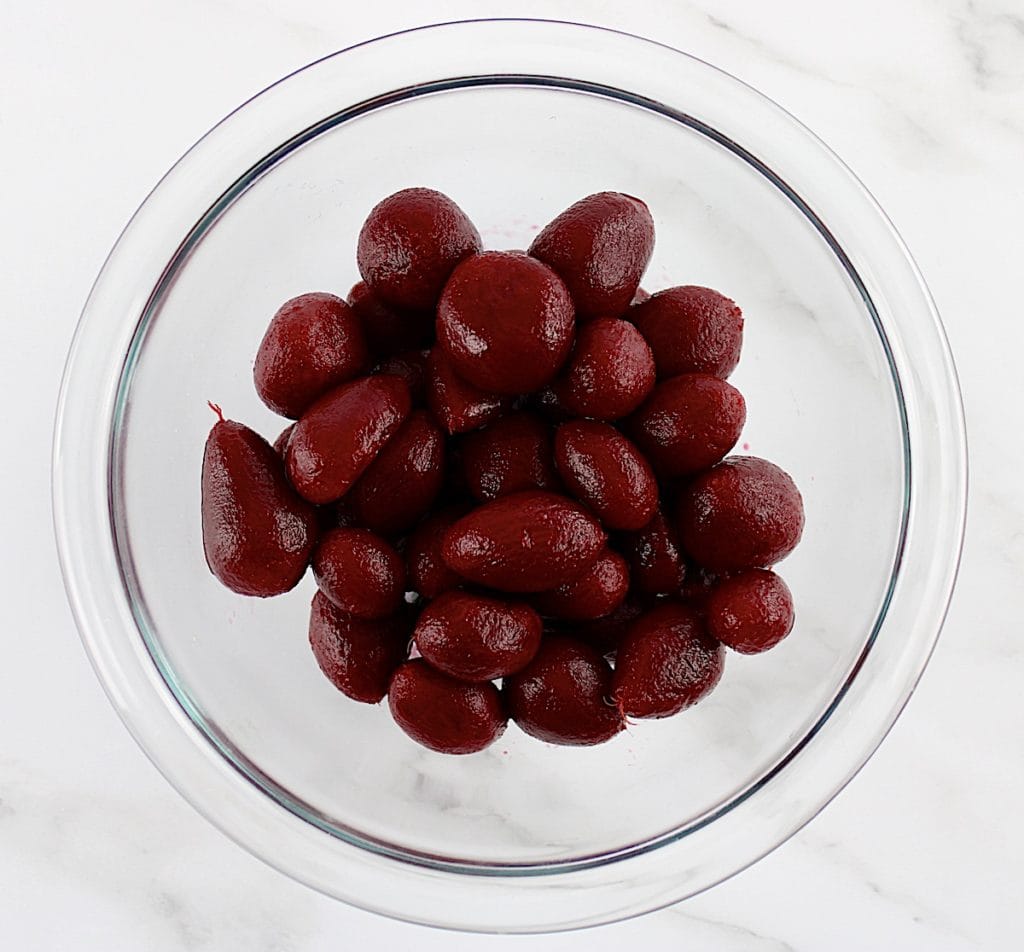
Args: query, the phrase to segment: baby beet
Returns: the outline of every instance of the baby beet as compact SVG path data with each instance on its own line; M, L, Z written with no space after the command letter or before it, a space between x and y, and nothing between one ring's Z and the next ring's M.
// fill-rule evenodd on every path
M593 645L606 654L615 652L619 644L634 621L648 609L647 603L634 595L627 595L625 601L609 614L591 621L574 624L571 630L572 636Z
M590 506L609 529L639 529L650 521L658 501L658 487L649 465L634 445L610 424L581 420L560 425L555 435L555 459L559 474L570 492Z
M770 570L753 569L720 581L712 590L706 604L706 619L710 634L739 653L752 654L767 650L777 644L791 632L794 620L793 602L790 590L782 578Z
M359 528L336 528L324 534L313 555L313 570L319 587L332 602L344 611L363 619L378 619L396 612L403 603L405 567L401 557L391 545L370 530Z
M296 425L286 450L286 466L290 481L302 496L312 502L320 504L331 502L344 495L398 430L410 412L411 403L408 388L400 378L394 376L365 377L348 383L323 396L306 411Z
M253 371L256 389L263 402L272 410L284 416L296 419L320 396L361 372L368 359L367 346L359 322L346 303L334 295L323 293L309 293L289 300L274 315L258 349Z
M722 459L738 439L746 418L745 402L739 391L723 380L707 374L682 374L659 383L648 399L626 423L626 430L660 474L669 478L692 474L708 468Z
M405 310L388 305L378 298L364 282L358 282L350 290L347 302L362 328L370 353L377 358L386 358L398 353L428 347L432 344L434 335L434 310L416 311Z
M804 516L801 496L790 476L777 466L761 458L736 456L728 458L707 472L696 477L681 495L678 518L680 535L685 551L704 568L717 572L771 566L789 554L799 541L803 530Z
M213 574L227 587L238 594L267 597L293 589L304 574L317 537L317 520L313 507L298 497L288 484L280 457L262 437L240 423L220 419L212 428L206 442L202 467L202 533L206 560Z
M470 509L469 504L453 506L427 517L409 536L406 546L407 571L411 588L424 598L433 599L445 591L456 588L464 582L463 578L447 566L441 554L442 544L448 529Z
M571 350L574 325L574 309L569 293L561 279L546 265L522 253L493 251L469 257L456 267L444 289L437 310L437 338L460 377L485 391L508 395L531 392L552 381Z
M480 236L466 215L451 199L439 192L425 188L410 188L398 192L384 199L373 208L361 229L358 240L357 261L361 276L373 292L387 304L406 309L429 310L433 309L450 274L462 259L481 250Z
M556 383L559 401L571 414L607 421L616 420L631 414L647 397L655 385L655 363L649 347L637 328L624 320L600 318L580 327L575 347L563 374Z
M429 509L441 491L444 475L444 436L427 411L420 410L412 413L396 434L382 449L345 498L350 500L357 523L376 532L392 535L412 527Z
M631 196L615 192L602 192L581 199L560 214L537 235L529 250L530 254L550 266L567 285L581 321L607 315L620 315L626 310L635 294L654 247L654 223L646 204Z
M742 344L743 318L740 308L731 300L712 289L694 286L668 288L631 308L628 317L642 333L652 350L659 378L663 379L683 373L707 373L725 380L738 363Z
M612 685L612 696L625 717L656 718L670 716L696 703L715 687L722 676L725 653L721 645L707 634L698 616L690 609L678 603L666 603L651 609L633 624L619 645Z
M427 399L428 405L435 418L449 435L467 432L479 428L499 417L506 409L506 400L501 396L483 391L461 379L441 347L435 346L427 357Z
M283 462L284 461L288 444L295 426L294 422L288 426L278 435L273 444L273 448Z
M597 521L577 504L562 496L547 491L523 491L486 503L461 518L448 529L442 545L442 557L449 567L471 582L510 592L536 592L549 590L576 579L595 560L607 539Z
M624 725L622 715L609 701L612 679L612 670L597 648L566 636L548 634L536 656L524 670L503 680L503 690L511 716L524 732L546 742L563 745L586 746L604 742L619 732Z
M317 591L312 602L309 627L309 641L320 670L342 693L355 700L372 704L379 702L386 693L392 672L406 658L410 632L410 616L404 612L379 620L364 620L342 611L321 592Z
M541 642L542 622L536 612L527 605L459 591L449 591L439 596L422 611L416 624L414 635L416 645L422 657L434 667L463 681L488 681L511 674L523 668L536 654Z
M686 568L678 536L674 527L666 521L663 511L659 505L650 521L640 530L624 534L619 544L630 565L632 584L638 591L648 595L669 595L678 593L686 575Z
M610 614L620 606L626 597L629 587L629 571L625 560L617 553L606 549L580 577L551 591L538 594L533 600L534 607L545 616L568 620L594 620Z
M469 490L480 501L490 500L518 491L530 489L556 489L559 484L554 465L551 428L532 414L520 411L508 414L485 428L469 434L461 442L462 471Z
M392 676L388 693L389 706L394 720L407 735L428 749L447 754L469 754L486 748L504 732L506 720L498 690L493 684L486 682L472 684L459 681L433 668L421 658L402 663Z
M394 375L404 380L408 387L413 406L426 406L427 351L414 349L400 352L384 359L372 370L372 375Z

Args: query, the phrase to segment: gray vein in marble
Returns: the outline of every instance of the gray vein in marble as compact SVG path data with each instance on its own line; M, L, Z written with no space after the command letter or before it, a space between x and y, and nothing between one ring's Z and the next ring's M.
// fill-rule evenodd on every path
M765 952L798 952L797 948L788 942L778 938L765 935L747 927L733 923L702 916L697 916L687 911L685 905L680 905L667 908L664 913L676 916L684 920L688 923L697 923L718 929L734 938L741 938L753 940L757 943L756 948Z
M956 937L971 945L976 941L962 931L954 922L933 908L924 905L917 896L893 888L880 882L871 875L871 867L866 864L863 859L844 844L834 839L822 839L814 830L812 826L803 831L798 841L806 848L812 849L817 857L850 874L878 899L909 917L915 924L927 926Z
M18 761L3 761L0 850L39 881L48 883L58 894L69 886L78 893L97 895L147 931L149 948L209 952L245 947L250 952L294 952L316 929L315 917L309 915L315 895L283 882L280 875L257 863L235 859L232 867L236 874L229 882L214 877L208 851L221 849L224 843L189 816L178 823L164 798L141 802L110 795L98 795L64 785L55 776Z

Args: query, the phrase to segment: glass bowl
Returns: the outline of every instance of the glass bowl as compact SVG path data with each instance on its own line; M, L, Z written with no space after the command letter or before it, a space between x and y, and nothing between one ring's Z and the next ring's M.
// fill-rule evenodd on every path
M97 280L72 345L58 412L54 459L55 522L68 594L94 666L120 716L161 771L198 810L247 849L300 881L358 906L411 921L471 930L544 931L612 921L677 901L712 885L766 854L816 814L868 758L905 704L933 648L953 585L965 513L965 439L953 365L929 293L896 233L864 188L812 133L751 88L692 57L636 37L574 24L513 20L447 24L389 36L323 59L264 91L218 125L170 170L128 224ZM657 223L657 249L643 284L650 290L685 282L719 287L742 304L747 319L744 356L734 378L750 406L741 448L790 470L804 494L808 523L802 544L781 569L796 597L798 623L791 637L764 657L728 656L724 681L710 697L680 717L636 724L604 747L581 749L547 747L511 727L495 747L474 756L449 758L418 747L398 730L385 709L349 702L320 675L305 639L313 579L278 600L245 599L228 592L206 570L200 535L200 462L214 402L272 439L283 426L257 399L250 376L254 353L270 315L288 297L314 288L344 294L357 278L353 245L364 215L383 195L414 184L446 191L473 217L490 247L525 247L540 224L589 191L616 189L645 198Z

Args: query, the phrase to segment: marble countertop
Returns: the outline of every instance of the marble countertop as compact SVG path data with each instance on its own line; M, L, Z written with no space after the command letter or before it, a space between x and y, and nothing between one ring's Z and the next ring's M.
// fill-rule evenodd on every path
M753 952L884 949L960 952L1024 948L1020 895L1024 880L1024 720L1020 706L1024 659L1024 455L1020 351L1024 351L1018 281L1024 256L1024 4L1019 0L869 0L853 6L792 0L763 5L730 0L449 2L390 0L364 5L307 0L100 0L91 4L46 0L9 8L0 40L0 124L5 170L0 381L4 389L6 465L0 468L0 493L5 502L2 584L4 661L0 666L0 890L5 945L21 950L114 949L309 952L338 949L554 949L689 948ZM194 812L159 776L120 724L91 671L63 596L50 529L48 470L52 417L64 353L92 280L127 218L170 163L222 115L266 84L317 57L371 36L434 20L510 13L597 22L659 39L702 57L760 88L810 126L851 165L893 219L917 258L944 318L962 379L971 445L971 510L961 579L943 636L919 689L881 749L843 793L808 827L757 865L692 901L643 918L585 933L528 938L458 936L393 922L339 904L287 879L236 847Z

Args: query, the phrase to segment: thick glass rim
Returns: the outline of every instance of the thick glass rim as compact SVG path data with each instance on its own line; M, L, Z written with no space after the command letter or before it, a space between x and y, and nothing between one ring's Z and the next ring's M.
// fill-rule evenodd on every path
M92 663L123 720L166 777L204 814L244 846L295 877L365 907L432 924L522 931L603 922L690 895L745 866L798 830L844 786L880 742L906 702L933 648L952 589L962 540L966 485L966 452L957 379L937 314L916 268L892 227L866 190L821 142L776 105L732 77L669 47L615 31L551 21L489 20L443 24L390 35L326 57L268 88L215 127L168 173L128 224L97 280L72 345L59 404L54 446L54 518L68 596ZM527 864L465 862L421 854L341 829L292 797L254 767L205 718L165 663L133 587L130 557L116 514L120 421L139 348L162 293L192 246L244 189L291 150L333 126L396 101L472 86L550 86L616 99L684 123L742 158L788 197L831 248L862 298L889 364L901 425L904 454L904 507L894 563L882 609L850 674L815 725L762 778L701 818L630 847L594 856ZM382 873L443 894L455 879L514 881L559 879L559 903L567 900L562 881L585 878L616 865L612 880L645 873L643 858L671 853L673 846L752 801L797 760L804 762L872 661L872 651L893 607L913 609L900 584L908 572L921 573L919 551L928 553L928 577L910 618L929 617L903 657L906 676L891 686L887 705L870 731L854 722L865 739L830 778L820 777L813 796L740 860L663 900L649 898L609 913L599 906L569 918L551 910L538 922L436 922L396 904L389 907L337 880L355 849L383 866ZM871 255L861 264L830 228L834 218L782 171L740 142L734 130L678 107L635 88L640 77L634 72L602 68L613 48L625 62L656 54L756 110L818 159L888 242L885 255ZM346 59L371 56L377 90L345 107L317 115L315 102L306 125L295 105L326 70L347 78ZM403 83L408 64L393 79L381 65L407 44L443 55L442 76ZM251 823L273 803L290 812L288 845ZM313 873L296 846L294 820L306 825L301 840L316 837L328 875ZM927 526L913 516L957 499L953 516L933 527L930 548L913 545ZM253 135L260 113L295 124L292 136L263 144ZM94 518L88 538L69 531L102 497L108 523ZM184 229L166 228L168 203L187 198ZM584 78L540 68L566 62L567 49L575 55ZM581 909L594 905L592 883L569 884ZM895 321L892 300L897 293L917 306ZM531 69L455 70L491 62L528 65ZM222 806L224 785L247 810L232 812ZM940 426L941 440L922 430L921 410ZM113 336L121 342L100 362L97 350ZM127 262L146 259L151 283ZM935 381L922 390L915 377L926 371ZM164 732L172 721L179 731L172 746ZM90 403L82 394L99 389L104 396ZM161 250L144 259L147 240ZM849 711L839 728L851 735ZM908 328L916 361L906 352ZM899 270L899 288L885 270ZM81 459L91 463L82 478ZM290 863L280 857L291 845Z

